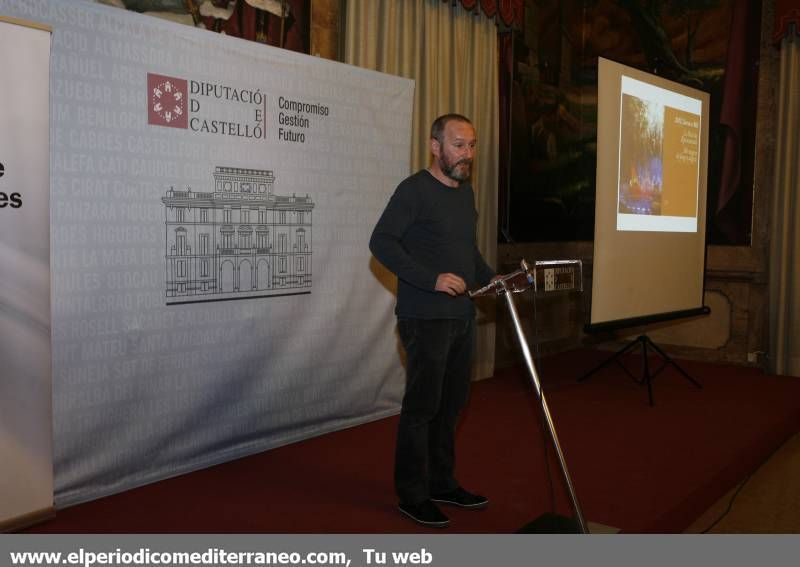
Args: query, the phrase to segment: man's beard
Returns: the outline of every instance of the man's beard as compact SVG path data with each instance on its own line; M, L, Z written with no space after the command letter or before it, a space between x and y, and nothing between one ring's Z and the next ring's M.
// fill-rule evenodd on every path
M468 158L463 158L453 163L450 162L445 155L442 155L440 159L440 168L445 175L451 179L460 182L464 181L470 177L471 171L472 160ZM462 168L458 167L463 164L467 166Z

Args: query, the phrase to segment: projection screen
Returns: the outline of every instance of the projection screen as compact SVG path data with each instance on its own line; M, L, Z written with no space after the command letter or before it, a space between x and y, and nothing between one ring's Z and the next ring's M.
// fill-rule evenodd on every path
M708 312L703 305L705 254L709 94L605 59L599 58L596 205L591 316L587 331L594 331L686 316Z

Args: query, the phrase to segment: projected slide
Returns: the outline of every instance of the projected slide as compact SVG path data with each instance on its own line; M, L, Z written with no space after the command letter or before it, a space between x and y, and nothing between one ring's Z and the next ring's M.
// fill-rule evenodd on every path
M699 151L702 101L623 75L621 79L619 135L620 144L617 183L617 230L625 231L694 232L698 231L699 167Z

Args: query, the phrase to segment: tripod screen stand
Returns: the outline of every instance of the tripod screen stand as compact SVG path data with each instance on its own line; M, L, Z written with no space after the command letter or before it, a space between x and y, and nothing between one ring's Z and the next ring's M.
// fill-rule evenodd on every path
M583 381L609 364L615 361L637 384L647 384L649 405L653 407L654 403L652 388L652 380L668 366L672 366L691 383L698 388L702 388L701 384L692 377L646 335L640 335L609 358L578 379L578 381ZM642 372L641 377L637 378L630 371L620 360L622 355L631 350L641 345L641 362ZM662 359L662 364L656 371L651 374L648 355L648 349L655 351Z
M533 268L523 259L520 268L514 272L499 277L483 288L469 293L470 297L495 294L504 296L532 384L536 392L550 439L555 450L561 472L570 500L579 533L590 533L578 501L548 406L514 300L514 294L521 293L542 283L546 291L577 289L581 284L581 261L536 262ZM555 531L576 531L565 527L572 523L565 519ZM544 523L554 523L544 517ZM545 515L551 519L554 515ZM541 518L533 521L534 525Z

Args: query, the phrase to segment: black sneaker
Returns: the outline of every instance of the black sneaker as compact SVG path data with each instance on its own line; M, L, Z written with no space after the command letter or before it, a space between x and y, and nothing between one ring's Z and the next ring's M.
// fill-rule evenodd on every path
M470 509L479 509L484 508L488 505L489 501L486 497L470 493L459 486L455 489L449 492L431 495L431 501L457 506Z
M443 528L449 525L450 521L448 517L442 513L436 505L430 500L426 500L418 504L413 504L399 503L399 509L401 512L420 524L431 527Z

